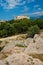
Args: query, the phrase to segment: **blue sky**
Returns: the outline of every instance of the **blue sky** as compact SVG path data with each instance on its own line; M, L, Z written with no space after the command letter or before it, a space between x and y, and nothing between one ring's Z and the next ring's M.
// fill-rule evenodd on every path
M0 20L9 20L15 18L16 16L23 15L27 15L31 17L43 16L43 0L0 0Z

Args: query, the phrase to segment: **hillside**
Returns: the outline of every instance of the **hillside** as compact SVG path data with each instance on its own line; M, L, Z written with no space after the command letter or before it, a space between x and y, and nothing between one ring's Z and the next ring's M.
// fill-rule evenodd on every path
M43 65L43 19L37 19L35 20L27 19L13 20L15 19L8 21L4 22L0 22L0 65Z
M35 34L34 38L26 38L26 35L24 34L19 35L5 38L1 39L0 41L1 45L0 43L0 48L3 47L3 48L0 52L0 65L43 65L43 32L39 33L41 34Z
M43 29L43 19L39 19L41 18L33 20L31 19L24 18L19 20L13 20L15 19L3 22L0 22L0 38L3 38L15 35L22 34L27 34L28 32L31 33L29 32L31 28L35 28L33 29L38 31L35 32L38 33L40 28L40 30ZM33 36L34 36L34 35L33 34Z

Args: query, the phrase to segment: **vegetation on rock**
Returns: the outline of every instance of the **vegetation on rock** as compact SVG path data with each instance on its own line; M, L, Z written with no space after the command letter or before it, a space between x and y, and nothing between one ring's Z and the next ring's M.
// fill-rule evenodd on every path
M30 37L34 37L35 34L38 34L40 29L39 28L37 25L33 25L35 26L31 26L28 31L28 36Z

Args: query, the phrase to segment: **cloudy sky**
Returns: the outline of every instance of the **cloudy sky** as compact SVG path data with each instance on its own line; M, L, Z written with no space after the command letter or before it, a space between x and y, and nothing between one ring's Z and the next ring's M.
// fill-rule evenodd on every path
M43 0L0 0L0 20L8 20L12 19L17 16L20 15L27 15L31 17L32 16L33 17L42 16L43 14Z

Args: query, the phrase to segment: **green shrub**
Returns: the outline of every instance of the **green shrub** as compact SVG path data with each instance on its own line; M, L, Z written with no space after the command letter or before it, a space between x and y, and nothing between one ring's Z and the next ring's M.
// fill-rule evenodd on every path
M38 20L37 18L34 22L37 24L40 29L43 29L43 19L38 18Z
M31 61L32 65L33 65L36 63L32 62Z
M24 33L27 33L29 27L31 28L31 26L38 25L38 26L40 29L43 29L43 19L40 19L40 18L39 19L33 20L32 19L20 19L20 20L14 20L14 19L10 20L10 21L7 21L3 23L3 22L0 22L0 38L8 37L8 36L16 35L17 34L23 33L24 34ZM29 34L32 34L32 32L29 32ZM36 28L35 30L38 29ZM32 28L33 29L33 27ZM37 26L36 27L37 27ZM33 36L32 37L33 37Z
M4 47L0 47L0 51L5 47L3 46Z
M14 46L21 47L28 47L26 45L18 44L17 44Z
M1 39L0 41L0 45L2 43Z
M9 62L7 60L5 64L8 65L9 65Z
M35 26L31 26L28 31L27 33L28 37L32 37L33 38L35 34L38 34L40 29L39 28L37 25L33 25Z

